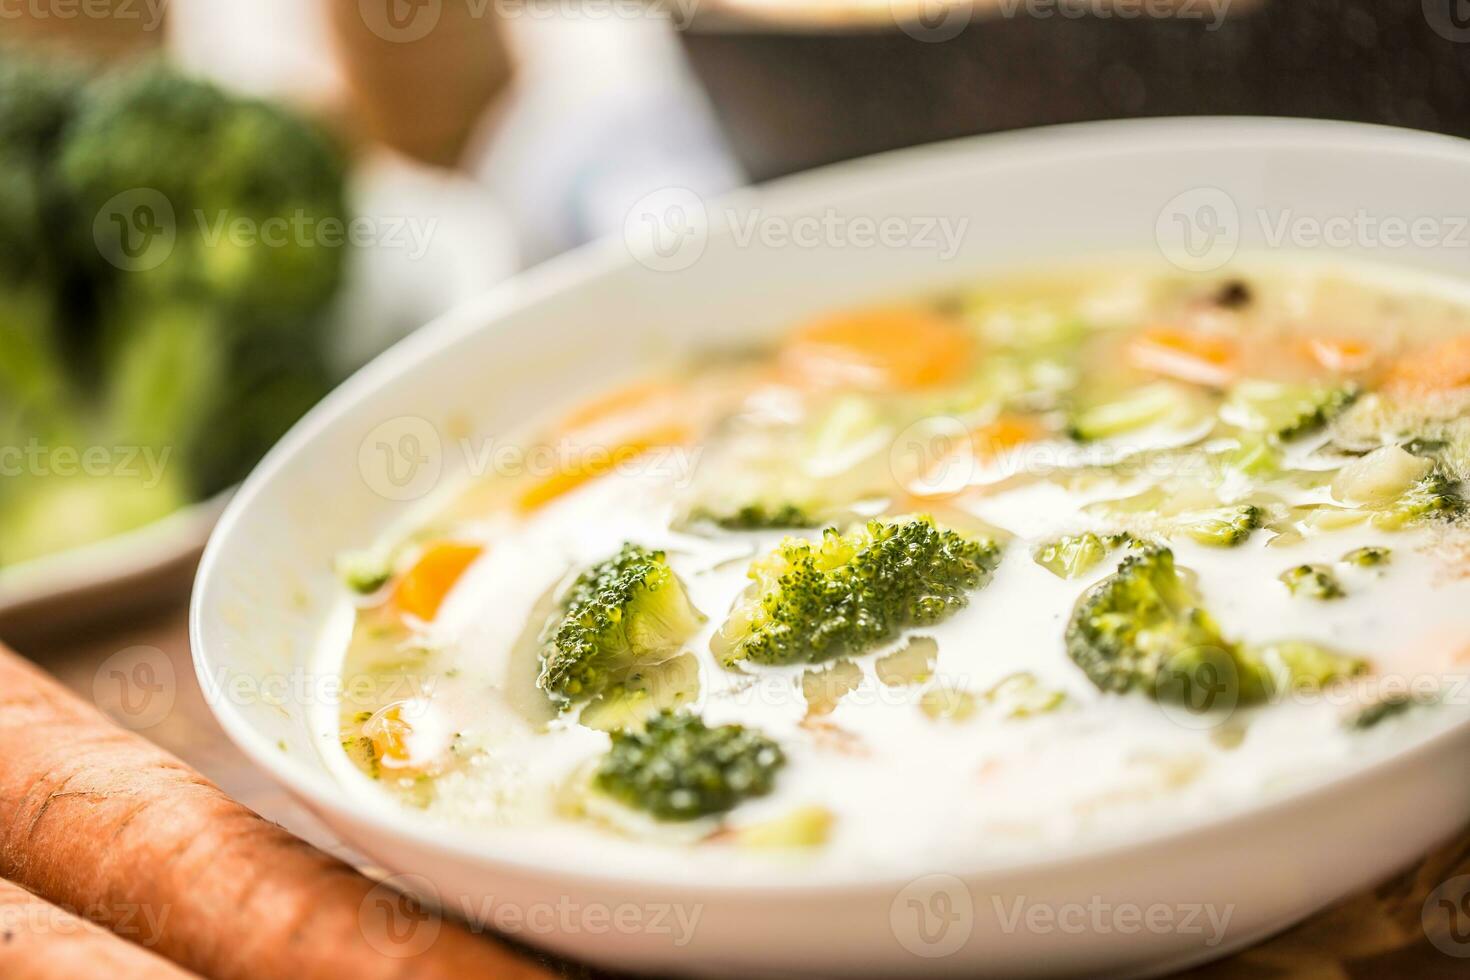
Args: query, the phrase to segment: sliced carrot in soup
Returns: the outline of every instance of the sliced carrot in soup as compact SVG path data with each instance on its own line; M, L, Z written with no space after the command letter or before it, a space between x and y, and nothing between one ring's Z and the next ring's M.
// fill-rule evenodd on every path
M1425 393L1452 390L1470 387L1470 335L1456 337L1429 347L1410 352L1396 362L1390 370L1384 386L1401 391Z
M483 547L477 544L454 542L439 542L429 546L414 565L400 580L394 589L394 603L400 611L425 621L433 621L444 599L471 563L483 553Z
M686 392L682 385L668 381L652 381L623 388L585 404L563 418L551 433L548 458L554 462L550 472L536 474L536 479L517 496L516 505L521 513L530 513L589 482L612 471L656 447L687 443L693 435L687 419Z
M1371 367L1377 358L1377 350L1370 342L1356 338L1325 336L1310 336L1302 341L1303 348L1308 356L1319 366L1333 373L1346 374L1361 372Z
M1229 338L1208 332L1167 327L1151 328L1132 338L1127 347L1128 361L1136 367L1151 373L1209 387L1225 387L1236 375L1239 356L1237 345Z
M968 372L975 355L975 340L963 325L936 312L915 306L867 310L819 319L797 330L787 342L781 357L783 367L799 380L820 385L850 386L881 389L912 389L929 387L958 381Z

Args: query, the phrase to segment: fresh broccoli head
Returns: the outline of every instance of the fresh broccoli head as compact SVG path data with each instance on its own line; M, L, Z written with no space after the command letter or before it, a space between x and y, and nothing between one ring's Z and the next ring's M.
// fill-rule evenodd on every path
M122 280L126 289L189 295L290 322L316 312L334 296L340 284L347 252L340 227L346 213L344 160L323 133L299 117L267 103L239 98L160 66L149 65L102 81L66 131L58 165L61 177L79 212L90 217L84 232L91 238L93 216L115 217L118 232L139 249L160 248L157 265L151 256ZM167 235L144 236L171 223L176 236L170 245ZM234 226L250 228L248 240L232 232ZM135 208L160 204L146 215Z
M691 604L682 584L668 564L664 553L628 543L616 555L587 569L574 582L543 633L542 664L537 684L561 708L588 700L640 669L672 660L705 619Z
M1222 410L1226 419L1249 430L1269 434L1284 440L1294 439L1320 428L1351 404L1358 394L1357 388L1351 385L1295 384L1254 380L1241 383L1233 389Z
M713 652L728 665L744 660L767 665L822 662L843 655L859 655L895 637L905 627L937 623L968 603L968 593L982 586L999 561L999 547L990 540L966 536L937 525L931 516L925 515L887 520L873 520L842 533L829 527L818 542L789 537L768 555L753 563L748 574L752 582L713 641Z
M776 775L786 760L779 744L755 731L736 724L708 727L696 715L664 711L649 718L642 732L619 731L611 733L612 745L596 770L593 780L595 788L626 805L646 812L663 821L682 821L728 811L746 798L764 795L772 789Z
M1123 560L1116 572L1082 595L1064 634L1068 654L1100 690L1115 692L1138 690L1158 700L1179 701L1196 708L1191 686L1204 683L1227 704L1261 701L1281 688L1356 673L1362 662L1329 654L1305 644L1289 643L1246 649L1226 639L1174 562L1170 549L1152 544Z
M1331 569L1320 565L1303 564L1292 568L1281 574L1280 579L1287 587L1293 595L1324 600L1344 597L1345 593L1339 581Z

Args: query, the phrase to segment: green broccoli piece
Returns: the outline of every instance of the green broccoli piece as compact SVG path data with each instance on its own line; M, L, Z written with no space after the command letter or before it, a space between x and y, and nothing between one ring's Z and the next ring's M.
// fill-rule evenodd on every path
M155 268L136 270L120 280L128 291L204 296L235 309L245 309L293 323L304 314L315 314L337 294L346 261L345 232L329 236L327 222L345 223L345 159L324 133L298 116L269 103L233 96L206 82L187 78L159 64L102 78L65 132L58 163L60 177L82 215L106 214L119 194L140 189L156 192L170 207L176 239L172 253ZM226 233L230 224L244 221L262 234L258 241L246 242ZM119 215L124 227L137 215ZM168 215L154 213L153 221L166 222Z
M1376 546L1365 546L1346 553L1341 559L1343 563L1361 567L1376 567L1389 563L1391 556L1391 551L1388 547Z
M1350 405L1358 395L1358 389L1351 385L1297 384L1252 380L1241 383L1234 388L1222 409L1222 414L1229 420L1247 429L1272 435L1282 440L1292 440L1320 428Z
M1371 518L1373 526L1387 530L1395 530L1411 524L1427 520L1453 518L1464 512L1465 503L1456 484L1448 478L1440 468L1436 467L1418 481L1391 504L1373 514Z
M383 587L393 577L393 565L388 555L376 550L357 550L340 553L334 563L334 568L344 585L353 592L360 595L371 595Z
M1078 535L1066 536L1040 546L1033 555L1034 561L1058 577L1068 579L1080 576L1095 566L1112 550L1134 540L1131 535L1124 533L1099 536L1091 531Z
M682 584L668 564L664 553L628 543L614 556L587 569L575 580L542 634L542 662L537 684L555 704L563 708L592 698L641 669L664 663L679 654L682 644L699 629L705 618L690 602Z
M345 159L321 130L283 108L233 95L155 64L105 77L87 90L58 144L54 173L71 210L87 219L75 223L73 251L82 257L99 296L87 349L95 352L109 440L174 448L195 495L210 494L236 481L332 384L325 327L348 259Z
M1305 643L1289 642L1245 649L1227 639L1175 565L1171 549L1151 544L1121 561L1117 571L1082 595L1065 630L1066 652L1100 690L1117 693L1138 690L1160 701L1178 702L1195 710L1221 702L1229 705L1256 703L1287 687L1315 683L1361 671L1362 661L1332 654ZM1198 684L1210 698L1201 706L1193 690Z
M1282 573L1279 577L1293 595L1325 600L1340 598L1346 594L1336 576L1331 569L1321 565L1303 564L1292 568Z
M711 648L727 666L743 660L766 665L822 662L841 656L863 653L895 637L905 627L937 623L967 604L969 592L981 587L999 562L999 548L993 541L968 537L939 526L927 515L858 524L844 534L830 527L817 542L789 537L770 554L753 563L748 574L753 582L715 638Z
M1370 664L1362 658L1338 653L1309 642L1293 640L1248 646L1241 650L1242 661L1254 672L1269 679L1267 684L1270 694L1292 689L1319 690L1333 681L1366 673Z
M1353 731L1364 731L1375 727L1387 719L1401 715L1413 708L1433 704L1438 697L1408 692L1386 692L1375 699L1348 713L1343 719L1343 727Z
M710 727L693 714L664 711L649 718L642 732L618 731L611 733L612 746L599 765L592 780L597 789L625 805L647 812L660 821L685 821L729 810L745 799L770 793L778 772L787 760L778 743L755 731L736 724Z
M821 524L822 520L803 507L792 503L772 504L757 503L744 505L731 513L717 514L704 510L696 510L689 515L691 521L708 521L725 530L738 531L748 531L813 528Z
M1252 532L1264 524L1265 512L1258 506L1245 504L1180 515L1175 524L1175 528L1201 544L1222 547L1234 547L1246 541Z

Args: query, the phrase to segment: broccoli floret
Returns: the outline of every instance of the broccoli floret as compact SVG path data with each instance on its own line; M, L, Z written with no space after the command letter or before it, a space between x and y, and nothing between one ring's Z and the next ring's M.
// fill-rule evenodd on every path
M156 192L170 207L177 237L171 254L154 269L140 269L123 278L127 288L201 295L231 306L291 320L317 311L337 293L347 253L341 235L328 235L325 221L342 222L346 216L344 160L332 142L306 120L269 103L235 97L208 83L187 78L163 66L151 65L102 79L66 131L59 158L60 175L82 214L100 215L119 194L140 189ZM260 240L248 244L223 233L230 223L244 220L261 233Z
M1391 504L1373 514L1371 520L1375 527L1392 530L1425 520L1451 518L1461 514L1465 505L1456 485L1437 467L1418 481Z
M174 447L195 495L210 494L237 480L331 384L325 327L347 263L345 159L315 126L277 106L238 97L155 64L105 77L87 91L57 147L56 180L73 213L87 217L73 225L74 253L90 257L86 267L98 294L98 313L85 347L101 353L97 367L111 440Z
M968 603L968 593L982 586L999 561L999 549L993 541L968 537L937 525L931 516L923 515L886 521L873 520L842 533L830 527L817 542L789 537L768 555L753 563L748 574L753 584L737 603L713 642L714 653L728 665L744 660L766 665L821 662L843 655L857 655L895 637L905 627L937 623Z
M1083 574L1092 568L1106 556L1108 552L1134 540L1131 535L1124 533L1099 536L1091 531L1078 535L1066 536L1043 545L1037 549L1033 556L1035 562L1059 577L1070 579Z
M1363 666L1360 660L1334 655L1307 644L1292 642L1247 649L1228 641L1174 564L1172 550L1151 544L1124 559L1116 572L1086 592L1077 604L1064 635L1068 654L1100 690L1115 692L1138 690L1158 700L1181 702L1190 707L1199 707L1193 696L1193 685L1208 685L1208 692L1228 704L1259 702L1285 686L1315 683L1358 672Z
M1321 565L1303 564L1292 568L1282 573L1279 577L1293 595L1325 600L1340 598L1344 596L1345 592L1337 578L1330 568Z
M1227 419L1248 429L1269 434L1283 440L1294 439L1320 428L1351 404L1358 394L1357 387L1349 385L1293 384L1254 380L1236 385L1221 412Z
M681 582L667 563L665 554L628 543L614 556L587 569L574 582L542 634L543 650L538 685L561 708L588 700L642 668L664 663L678 654L683 643L697 631L705 618L691 604Z
M663 711L650 718L642 732L617 731L611 734L612 744L594 774L594 787L624 804L646 812L662 821L684 821L727 811L747 798L764 795L772 789L777 773L786 761L779 744L758 732L735 724L710 727L693 714Z
M745 531L811 528L819 526L823 521L803 507L789 503L769 505L759 503L744 505L732 513L717 514L704 510L696 510L689 515L691 521L708 521L726 530Z
M1380 546L1365 546L1346 553L1341 559L1343 563L1361 567L1376 567L1389 563L1391 556L1391 549Z
M1259 506L1246 504L1181 515L1176 522L1176 528L1201 544L1222 547L1233 547L1246 541L1252 532L1262 526L1265 516L1264 512Z

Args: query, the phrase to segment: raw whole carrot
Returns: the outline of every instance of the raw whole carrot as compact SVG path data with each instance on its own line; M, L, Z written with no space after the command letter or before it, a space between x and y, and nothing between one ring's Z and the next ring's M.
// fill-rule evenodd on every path
M136 734L123 731L33 665L0 648L0 875L61 906L102 910L99 922L122 934L125 924L111 910L145 906L169 909L154 950L183 967L217 980L464 980L549 980L550 974L494 942L437 919L418 920L407 943L384 949L398 934L375 935L365 911L380 905L385 888L251 812L176 758Z
M108 980L187 980L196 976L76 915L48 903L16 885L0 879L0 975L9 980L77 980L81 978L104 978ZM130 909L122 914L141 920L142 912ZM133 938L149 938L142 931Z
M960 381L970 369L975 357L975 340L963 325L937 312L917 307L897 307L845 313L819 319L795 331L781 353L782 366L798 380L819 385L851 386L882 389L918 389Z
M399 610L426 622L433 621L446 596L466 570L484 551L480 544L447 541L430 544L394 587L393 600Z

